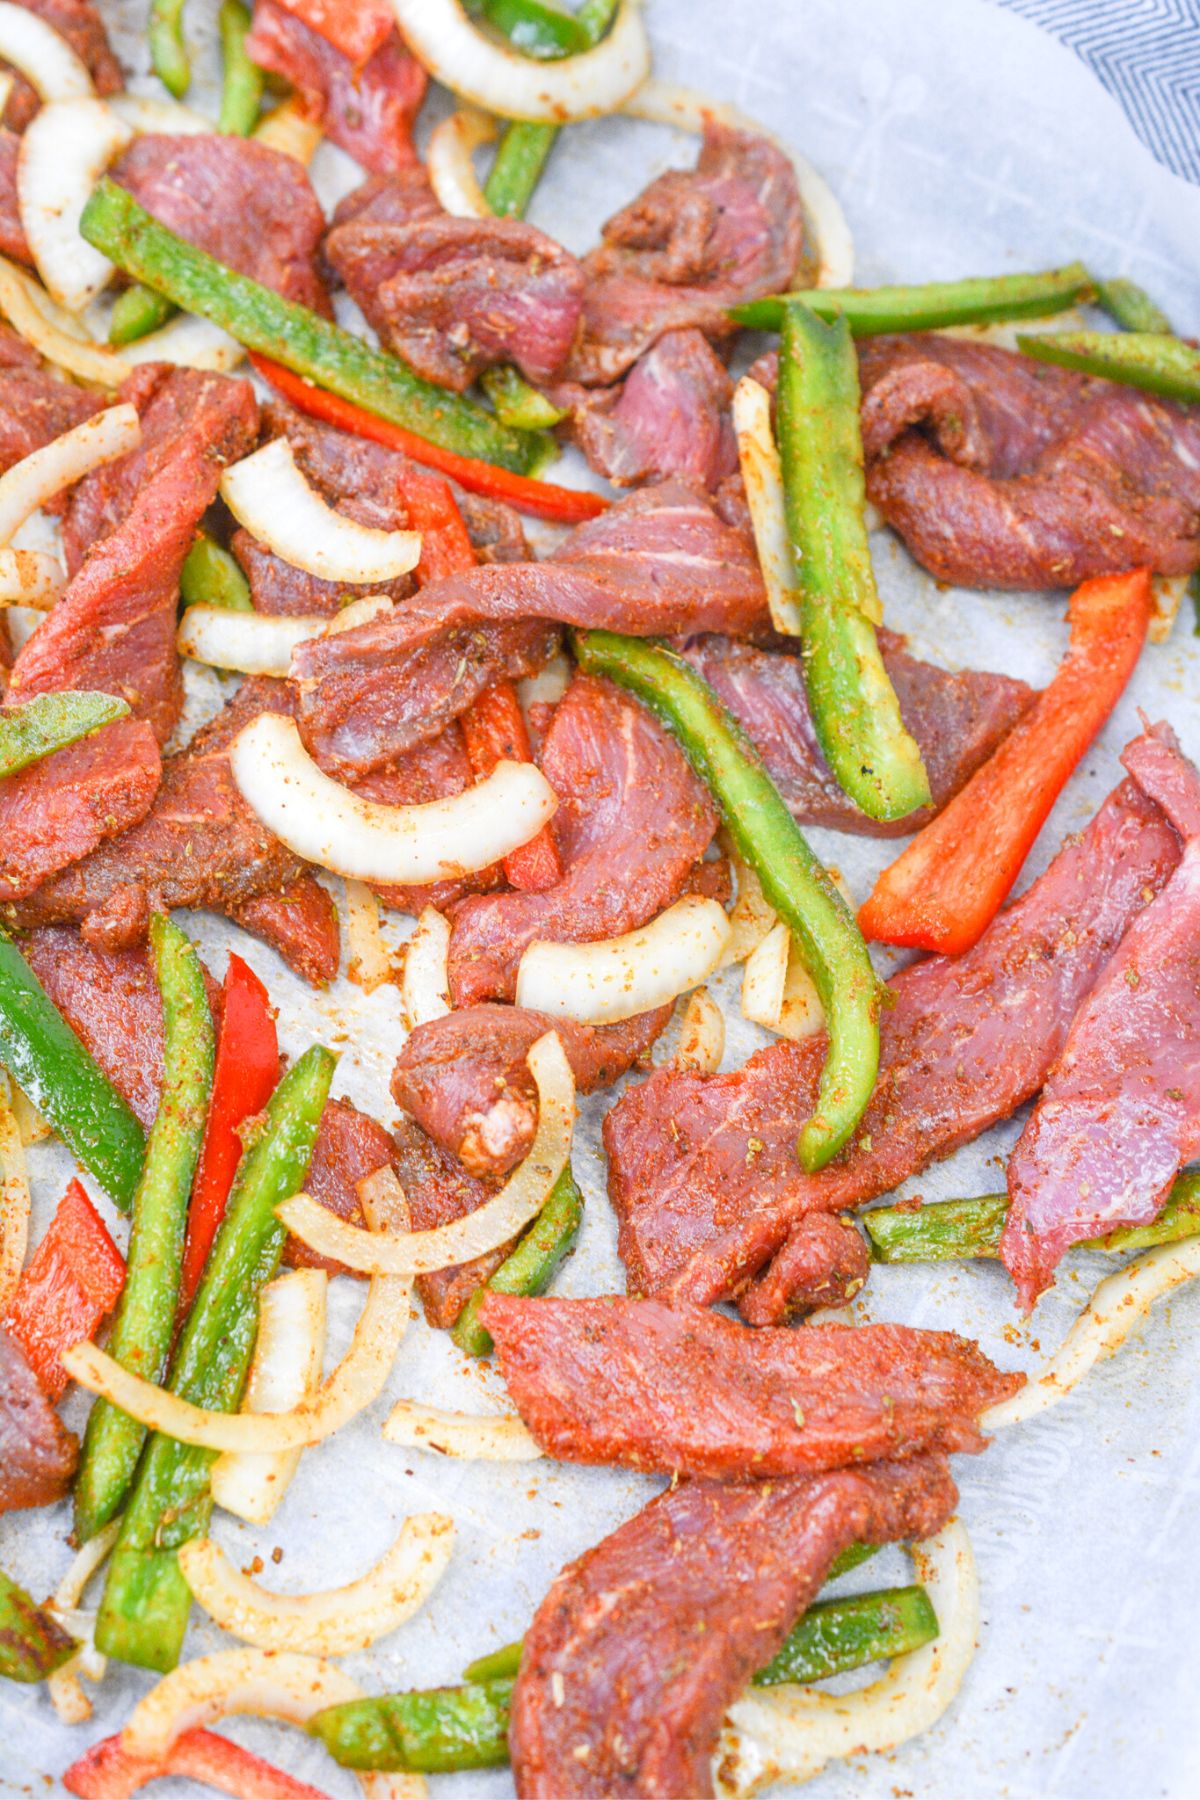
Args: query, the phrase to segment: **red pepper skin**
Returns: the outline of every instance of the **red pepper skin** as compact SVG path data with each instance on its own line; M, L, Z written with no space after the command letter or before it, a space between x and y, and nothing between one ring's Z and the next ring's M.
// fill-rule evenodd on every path
M61 1352L92 1336L119 1298L125 1279L125 1262L79 1180L71 1181L52 1222L23 1272L2 1323L17 1341L48 1399L57 1403L70 1381L59 1361Z
M1055 801L1120 697L1141 652L1151 613L1151 573L1143 569L1084 582L1074 593L1068 607L1070 646L1054 678L1023 719L953 800L881 875L857 918L864 937L871 940L956 955L973 946L1002 905Z
M192 1194L180 1282L180 1310L185 1313L194 1298L214 1237L222 1219L243 1147L237 1128L264 1108L280 1077L277 1031L265 986L241 958L231 953L224 985L221 1021L209 1114Z
M282 1772L226 1737L198 1728L181 1733L162 1760L138 1756L123 1748L120 1732L94 1744L62 1775L62 1786L81 1800L126 1800L150 1782L172 1774L243 1800L330 1800L327 1794Z
M315 385L256 352L249 357L255 370L297 409L315 418L405 454L426 466L453 478L469 491L504 500L520 511L557 522L574 523L593 518L607 510L609 502L594 493L570 489L513 473L486 462L447 451L423 438Z
M501 760L531 762L533 758L527 727L513 683L504 680L481 692L460 719L469 758L476 781L485 779ZM512 888L536 893L553 887L562 880L562 868L550 827L544 826L535 837L503 858L503 869Z

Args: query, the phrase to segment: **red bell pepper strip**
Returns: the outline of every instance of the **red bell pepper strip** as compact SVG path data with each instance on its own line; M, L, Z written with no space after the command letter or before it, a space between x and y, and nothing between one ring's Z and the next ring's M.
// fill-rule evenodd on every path
M279 0L280 5L307 27L322 37L357 67L363 65L390 35L395 25L395 16L389 0L354 0L354 4L347 4L347 0Z
M592 492L575 490L513 473L498 466L454 453L317 386L257 352L249 356L254 369L296 408L310 416L403 453L426 466L448 475L469 491L504 500L518 510L556 522L576 523L598 516L610 503Z
M124 1749L120 1732L94 1744L62 1775L63 1788L84 1800L125 1800L154 1780L173 1775L234 1796L236 1800L330 1800L327 1794L284 1773L227 1738L200 1728L181 1733L163 1759L138 1756Z
M1073 594L1068 609L1070 644L1056 675L1026 715L953 800L881 875L859 914L859 925L866 939L957 955L974 945L1002 905L1059 793L1116 704L1138 659L1150 620L1152 586L1148 569L1086 581Z
M125 1262L79 1180L72 1180L56 1211L55 1216L19 1281L1 1323L17 1341L48 1399L57 1403L70 1381L59 1360L61 1351L91 1337L118 1300L125 1280Z
M223 990L223 1003L209 1114L192 1194L180 1282L180 1312L186 1312L194 1299L214 1237L222 1219L243 1148L239 1127L265 1107L279 1078L279 1055L276 1028L265 986L241 958L231 953Z
M463 516L446 478L408 463L400 482L400 491L410 528L422 534L421 554L415 573L418 584L422 586L474 566L476 562L475 551Z

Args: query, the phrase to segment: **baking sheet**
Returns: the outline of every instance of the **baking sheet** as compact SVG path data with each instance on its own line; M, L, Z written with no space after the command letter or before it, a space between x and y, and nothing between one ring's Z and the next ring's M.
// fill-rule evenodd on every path
M1200 1591L1191 1522L1200 1496L1200 1400L1192 1374L1200 1332L1200 1290L1183 1290L1067 1403L955 1468L983 1583L981 1646L957 1703L937 1728L892 1756L832 1766L807 1789L815 1800L882 1800L916 1793L940 1800L1119 1800L1200 1792L1200 1648L1194 1627ZM979 0L807 0L807 5L648 0L657 71L736 102L801 148L832 181L856 232L859 280L871 282L1048 266L1076 257L1144 282L1185 330L1200 326L1195 255L1200 236L1200 193L1162 170L1136 138L1118 107L1070 53L1023 20ZM369 1691L455 1680L467 1660L520 1634L558 1568L635 1511L662 1483L608 1470L456 1463L381 1442L386 1399L329 1444L307 1454L274 1524L259 1530L218 1513L213 1532L241 1567L261 1555L270 1584L294 1592L352 1579L386 1549L407 1514L432 1508L454 1516L459 1538L449 1573L417 1619L346 1667ZM1061 599L939 590L884 532L873 541L888 620L931 658L1047 679L1066 645ZM882 1269L871 1276L865 1314L972 1332L1001 1363L1030 1367L1056 1345L1101 1271L1100 1259L1074 1256L1025 1331L999 1267ZM237 946L270 985L289 1052L320 1036L343 1053L335 1088L389 1121L387 1076L403 1033L394 989L367 997L345 983L316 998L261 945L241 936ZM598 222L665 165L691 161L691 141L644 124L610 122L573 128L553 159L532 216L579 251L594 239ZM1200 755L1200 646L1184 616L1167 644L1148 650L1118 710L1059 803L1024 874L1028 881L1119 778L1118 749L1137 729L1137 708L1171 719L1192 756ZM44 1795L83 1747L119 1727L152 1678L114 1664L87 1727L61 1728L44 1690L0 1685L0 1792ZM574 1162L589 1202L582 1244L558 1284L569 1295L622 1289L598 1146L604 1094L584 1102ZM471 1410L501 1403L497 1378L464 1362L444 1336L413 1322L388 1391ZM0 1563L41 1594L66 1568L66 1507L0 1518ZM1019 1118L908 1186L930 1198L994 1190ZM238 1721L230 1733L339 1797L357 1788L298 1732ZM895 847L814 831L812 840L861 898ZM39 1233L71 1170L61 1147L29 1151ZM513 1791L507 1770L434 1779L434 1800L499 1800ZM106 5L123 61L144 76L139 4ZM331 1359L342 1352L361 1300L355 1283L331 1285ZM764 1035L738 1022L733 984L721 990L731 1024L725 1066L737 1066ZM187 922L219 976L233 931L195 914ZM315 171L327 200L352 183L354 167L325 149ZM908 1578L902 1552L888 1550L857 1577L859 1587ZM200 1655L230 1642L195 1613L185 1654ZM194 716L215 704L213 682L203 675L189 685ZM192 0L188 34L203 41L208 8ZM192 1784L164 1782L152 1791L180 1800ZM78 1427L85 1409L76 1395L67 1416Z

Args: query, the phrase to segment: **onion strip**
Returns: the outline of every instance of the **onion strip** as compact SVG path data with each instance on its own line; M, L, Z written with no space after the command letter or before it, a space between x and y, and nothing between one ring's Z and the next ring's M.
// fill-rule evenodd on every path
M732 932L727 915L716 900L689 894L664 911L646 925L617 937L585 943L534 942L524 951L517 971L516 1005L593 1025L609 1024L653 1010L702 983L717 967Z
M701 987L690 996L682 1019L679 1040L672 1061L676 1067L697 1073L712 1074L717 1072L724 1054L725 1038L725 1019L721 1008L706 988Z
M67 584L65 572L55 557L42 552L0 548L0 605L21 605L41 611L50 610Z
M351 879L344 882L345 921L347 948L346 978L368 995L391 980L392 973L391 957L382 934L379 903L374 893L362 883Z
M495 121L484 113L471 109L453 113L433 129L427 148L427 171L435 196L445 212L456 217L489 219L494 216L477 178L472 161L473 152L482 145L493 141L498 133Z
M1148 630L1149 640L1154 643L1164 642L1169 636L1192 579L1187 576L1166 576L1154 574L1151 579L1151 618Z
M20 143L17 179L18 206L22 228L40 277L53 298L70 312L78 315L105 288L115 271L112 261L83 238L78 227L85 203L109 164L133 140L133 131L102 99L76 98L42 107L25 132Z
M796 596L793 557L787 530L781 464L772 426L770 397L765 389L748 375L736 384L732 410L742 476L772 621L777 631L799 637L801 630L800 606Z
M443 1016L451 1010L449 991L448 959L451 931L450 922L435 907L427 906L419 916L415 930L405 946L401 993L402 1007L410 1030Z
M225 607L196 604L185 609L176 634L179 653L206 665L246 674L287 678L292 653L298 644L324 635L328 621L324 616L275 615L237 610Z
M730 912L731 936L722 959L721 968L742 962L748 958L773 928L777 921L777 915L766 899L756 872L735 854L731 858L736 884L736 895Z
M7 546L20 527L38 508L95 468L113 461L137 447L141 440L141 427L136 407L124 402L96 413L43 447L30 453L0 476L0 545Z
M782 1012L788 960L791 941L789 929L783 921L778 921L771 929L746 960L741 991L741 1009L745 1019L769 1029L776 1029Z
M72 1659L48 1677L48 1691L58 1718L66 1725L84 1723L92 1716L92 1704L78 1679L81 1670L96 1680L103 1679L108 1659L95 1651L90 1639ZM80 1548L59 1584L47 1609L63 1624L65 1614L76 1612L84 1596L87 1585L102 1565L115 1543L121 1527L121 1519L113 1520Z
M456 1532L452 1518L430 1512L409 1517L388 1552L362 1576L338 1588L298 1595L272 1594L233 1566L222 1549L210 1539L194 1539L179 1550L179 1566L195 1599L220 1627L243 1642L265 1651L302 1651L327 1657L366 1649L408 1620L427 1600L450 1562Z
M532 1046L526 1059L538 1093L538 1125L531 1148L500 1191L474 1212L448 1224L424 1231L366 1233L342 1220L304 1194L299 1195L277 1207L278 1216L298 1238L318 1253L333 1257L347 1267L374 1274L425 1273L469 1261L511 1240L540 1210L569 1156L574 1111L575 1085L572 1071L557 1034L549 1031Z
M16 1117L9 1103L10 1091L8 1080L4 1075L0 1096L0 1315L6 1310L19 1282L27 1253L31 1203L22 1136Z
M414 568L420 556L421 534L405 530L383 530L362 525L331 508L300 471L287 438L279 437L224 470L219 492L232 513L262 544L290 565L330 582L385 583Z
M323 134L321 125L308 115L302 103L293 96L277 106L261 120L252 133L254 140L291 157L307 167L320 143Z
M383 1436L389 1442L408 1447L429 1449L451 1458L501 1462L508 1461L526 1462L541 1459L544 1454L518 1415L469 1415L428 1407L403 1399L396 1403L383 1426Z
M90 74L82 60L61 34L30 9L6 1L0 5L0 57L19 71L35 90L43 103L48 104L92 96L94 89Z
M64 311L26 271L0 256L0 309L16 332L51 363L83 381L116 389L128 375L130 366L121 355L99 347L83 334L80 324Z
M246 350L238 341L207 319L188 313L179 313L160 329L124 346L120 352L124 361L130 368L146 362L159 361L197 369L228 373L245 361Z

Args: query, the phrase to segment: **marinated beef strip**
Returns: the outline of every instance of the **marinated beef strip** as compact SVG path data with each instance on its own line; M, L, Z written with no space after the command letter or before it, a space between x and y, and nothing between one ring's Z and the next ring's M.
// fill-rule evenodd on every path
M830 1474L759 1483L688 1482L670 1489L558 1575L526 1634L512 1705L509 1744L520 1800L607 1800L617 1794L695 1800L714 1794L712 1761L726 1710L814 1600L836 1557L850 1545L931 1537L951 1517L958 1494L944 1458L927 1457Z
M455 1007L474 1006L487 999L514 999L518 966L524 950L537 939L579 943L618 935L646 923L681 895L692 871L714 837L717 819L708 795L674 741L641 704L608 682L577 675L557 709L541 751L541 768L560 801L552 826L564 874L557 886L537 893L513 892L467 898L456 910L449 951L450 990Z
M80 387L42 365L36 353L6 326L0 326L0 473L80 423L109 403L105 398Z
M0 903L24 900L73 864L89 857L104 840L145 818L159 789L162 761L153 729L143 720L122 719L0 781Z
M796 1154L796 1132L813 1107L825 1038L771 1044L732 1073L704 1076L665 1068L625 1094L604 1120L610 1195L620 1222L620 1248L630 1292L708 1303L741 1290L809 1212L842 1210L884 1193L978 1135L1037 1093L1065 1044L1072 1019L1132 922L1165 884L1180 860L1179 838L1159 807L1128 778L1109 796L1080 837L1068 841L1038 882L995 920L972 950L956 958L928 957L893 976L881 1015L881 1075L864 1119L847 1149L818 1175L805 1175Z
M648 634L686 629L745 630L766 622L765 594L751 540L723 523L704 498L678 482L639 491L611 508L603 517L573 531L549 561L484 565L427 585L401 610L335 636L298 646L291 664L302 694L301 725L310 749L329 771L366 774L440 731L492 683L536 672L557 648L555 621Z
M799 1219L761 1277L750 1283L738 1298L739 1312L749 1325L768 1326L786 1323L817 1310L843 1306L861 1290L870 1275L871 1257L862 1235L850 1221L832 1213L813 1213Z
M479 1177L505 1173L522 1160L532 1144L537 1122L537 1091L525 1062L528 1051L544 1033L556 1030L582 1094L612 1085L647 1051L665 1028L672 1012L669 1005L616 1024L599 1028L508 1005L478 1005L455 1011L416 1027L406 1041L392 1073L391 1092L398 1105L441 1147L457 1158L469 1173Z
M366 1222L358 1192L359 1183L395 1162L395 1151L390 1135L377 1121L345 1100L328 1100L323 1111L309 1166L303 1184L304 1191L340 1218L365 1229ZM282 1256L291 1267L318 1267L332 1274L353 1273L334 1260L320 1255L289 1233Z
M20 215L17 182L20 140L12 131L0 127L0 254L32 268L33 260Z
M738 467L738 451L730 414L733 386L725 367L701 333L693 328L667 332L636 362L620 386L591 390L576 384L562 384L553 395L558 402L573 407L569 433L594 470L621 487L678 478L709 492Z
M808 705L801 656L779 639L772 650L714 634L685 640L678 648L720 697L754 743L796 822L880 837L909 835L945 806L995 750L1035 700L1035 691L1018 678L972 670L953 673L910 655L899 635L881 629L878 634L885 664L898 699L904 723L918 742L933 797L930 806L892 823L869 819L848 799L829 770L820 749Z
M137 137L108 173L162 224L225 264L320 314L330 315L330 303L317 263L326 219L303 166L296 158L251 138L212 132L177 136L152 134Z
M65 1429L42 1390L16 1341L0 1326L0 1514L17 1509L50 1504L64 1497L77 1464L77 1439Z
M412 165L417 160L411 132L426 91L427 77L423 67L409 53L395 30L359 69L327 40L274 0L254 0L252 31L246 42L247 53L263 68L280 77L298 91L310 116L321 125L326 136L365 168L383 174Z
M313 987L325 987L336 977L340 956L340 938L337 911L332 896L313 875L305 872L280 891L267 891L229 908L228 915L239 926L268 945L298 975Z
M1137 390L1052 367L992 345L935 335L870 339L860 346L868 494L922 565L940 579L966 586L1036 588L1072 587L1083 579L1145 565L1165 574L1185 574L1200 564L1200 408L1178 405Z
M97 95L105 97L121 90L125 84L123 71L110 47L104 23L97 8L86 0L16 0L26 10L32 12L53 28L69 45L87 68ZM3 124L14 133L22 133L40 108L41 101L36 89L18 72L0 59L0 70L12 74L13 86L3 112Z
M474 776L460 726L452 721L438 736L417 745L396 760L370 774L351 777L348 783L357 794L389 806L421 804L458 795L474 784ZM383 904L417 916L428 905L445 912L468 894L489 891L504 884L503 869L497 864L472 873L421 886L371 885Z
M789 287L799 261L805 225L792 163L780 149L764 138L708 121L696 169L664 173L603 227L601 245L583 261L586 291L582 330L566 371L568 378L594 387L615 381L666 332L693 327L718 342L732 333L727 307Z
M298 882L316 886L304 865L262 826L236 789L229 766L229 747L240 730L263 711L292 713L295 694L288 683L255 677L244 682L220 714L197 733L186 749L166 760L161 787L149 815L139 824L64 871L15 909L20 924L80 923L88 942L117 949L142 941L152 908L209 907L240 919L286 954L287 931L272 938L269 927L276 910L268 907L248 921L243 911L252 902L276 901L277 908L294 907ZM336 971L338 959L337 921L325 896L326 929L297 971L311 981L329 980Z
M1181 754L1171 729L1159 724L1128 746L1121 760L1145 794L1160 805L1184 840L1183 858L1155 899L1135 919L1077 1013L1066 1042L1008 1164L1009 1208L1000 1253L1017 1285L1020 1303L1028 1310L1052 1280L1057 1263L1068 1246L1123 1225L1147 1224L1157 1216L1181 1167L1200 1153L1200 774Z
M412 1120L402 1117L394 1134L396 1171L406 1196L413 1229L432 1229L469 1215L492 1197L502 1184L500 1177L480 1178L467 1172L459 1161L427 1136ZM476 1288L496 1271L513 1246L510 1241L472 1260L417 1277L416 1287L429 1326L449 1330Z

